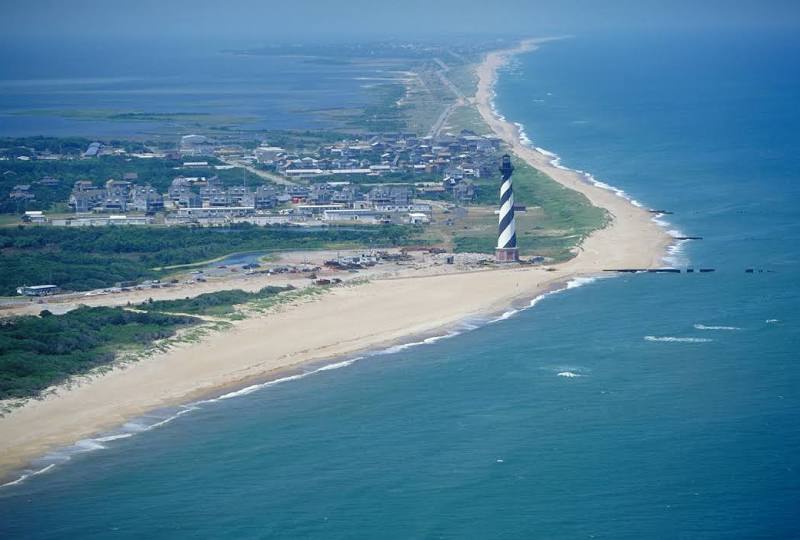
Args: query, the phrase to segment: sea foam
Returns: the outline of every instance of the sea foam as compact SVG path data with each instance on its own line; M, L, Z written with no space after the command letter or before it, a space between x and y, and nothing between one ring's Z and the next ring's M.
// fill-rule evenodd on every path
M662 336L655 336L647 335L649 336L644 336L644 340L652 342L665 342L688 343L704 343L711 342L714 340L707 338L684 337Z
M599 188L613 192L617 196L626 200L631 204L640 208L645 207L641 202L633 198L623 190L600 180L590 173L579 169L572 169L563 165L561 158L558 154L534 144L527 133L524 124L517 122L513 122L517 128L520 142L524 145L535 150L539 153L548 158L550 164L559 169L576 173L582 177L586 182ZM667 248L667 253L663 258L664 262L674 267L688 265L689 261L683 250L685 244L688 240L676 240ZM670 228L671 224L663 218L663 214L655 214L652 219L655 223L666 230L667 234L674 238L686 236L682 231ZM494 113L501 121L506 121L505 117L497 110L493 100L491 106Z
M733 326L709 326L697 323L699 324L694 324L694 328L699 330L720 331L735 331L742 330L742 328Z
M0 484L0 488L19 484L31 477L39 475L47 472L54 468L56 464L52 463L40 469L36 470L27 470L23 473L16 479L3 484Z

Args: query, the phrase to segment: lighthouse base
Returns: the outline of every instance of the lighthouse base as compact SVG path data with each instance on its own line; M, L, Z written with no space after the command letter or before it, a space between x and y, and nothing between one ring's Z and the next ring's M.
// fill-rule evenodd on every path
M519 262L519 257L518 248L497 248L495 252L495 261L498 263L502 263Z

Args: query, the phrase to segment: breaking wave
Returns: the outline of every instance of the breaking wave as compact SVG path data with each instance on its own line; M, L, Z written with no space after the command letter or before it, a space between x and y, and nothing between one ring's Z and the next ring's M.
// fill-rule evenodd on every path
M722 331L735 331L742 330L742 328L733 326L709 326L701 324L694 324L694 328L699 330Z
M55 463L46 466L40 469L36 470L27 470L24 472L16 479L0 485L0 488L10 486L16 485L21 483L30 477L39 475L49 471L50 470L55 467Z
M684 337L662 336L649 336L644 336L644 340L652 342L666 342L689 343L704 343L711 342L714 340L707 338Z
M108 448L107 443L132 437L134 435L163 426L188 413L199 408L196 404L191 404L166 412L154 412L122 425L119 429L100 436L79 440L73 444L49 453L33 462L35 466L42 466L38 469L25 469L18 478L0 485L0 488L19 484L30 478L49 471L58 465L71 460L73 456Z
M599 188L610 191L637 207L641 208L645 207L642 203L632 197L623 190L600 180L590 173L579 169L572 169L563 165L559 155L546 149L535 145L527 133L524 125L518 122L513 122L517 129L520 142L524 145L535 150L539 153L548 158L550 164L556 168L577 173L587 182ZM684 245L689 240L677 240L677 238L686 236L682 231L672 228L672 224L663 219L663 214L654 214L652 221L664 229L671 237L676 239L667 249L667 253L662 259L671 266L687 266L690 262L684 252ZM497 110L493 100L492 103L492 110L499 119L506 121L505 117Z

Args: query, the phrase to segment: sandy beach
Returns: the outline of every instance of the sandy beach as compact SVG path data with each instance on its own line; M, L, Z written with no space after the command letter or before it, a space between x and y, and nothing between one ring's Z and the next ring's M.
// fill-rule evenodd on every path
M540 41L530 40L516 48L489 53L478 69L479 85L473 101L488 124L512 148L514 153L568 188L581 192L595 205L607 210L611 218L608 226L586 238L575 258L548 271L539 267L514 267L461 273L384 278L378 277L363 285L335 288L316 300L287 305L275 313L236 322L230 330L210 335L200 343L184 344L70 388L62 388L39 400L32 400L0 419L0 477L5 477L47 451L110 429L147 411L184 402L246 384L270 379L307 364L387 345L421 335L439 333L469 317L501 313L513 305L524 304L547 291L559 287L574 277L596 275L606 268L637 267L659 267L671 239L652 219L652 215L613 192L591 184L583 175L550 164L551 158L521 143L516 126L497 117L492 109L493 87L499 69L515 54L535 49Z

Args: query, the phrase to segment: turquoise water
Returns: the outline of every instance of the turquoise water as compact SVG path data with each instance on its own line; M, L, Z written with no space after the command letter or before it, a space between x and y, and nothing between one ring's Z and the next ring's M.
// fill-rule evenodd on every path
M795 100L800 91L798 41L780 36L721 36L674 39L585 37L546 45L540 52L521 57L501 75L496 106L510 119L522 123L534 144L558 153L565 165L589 171L647 205L674 210L669 228L704 237L673 254L675 264L717 268L714 274L640 275L598 280L548 297L502 321L466 321L460 335L382 354L187 409L166 412L126 427L125 435L169 417L173 421L130 437L82 443L104 445L105 451L72 452L70 461L0 492L0 536L24 538L377 538L799 538L800 468L798 306L800 118ZM746 267L762 268L764 273L744 274Z

